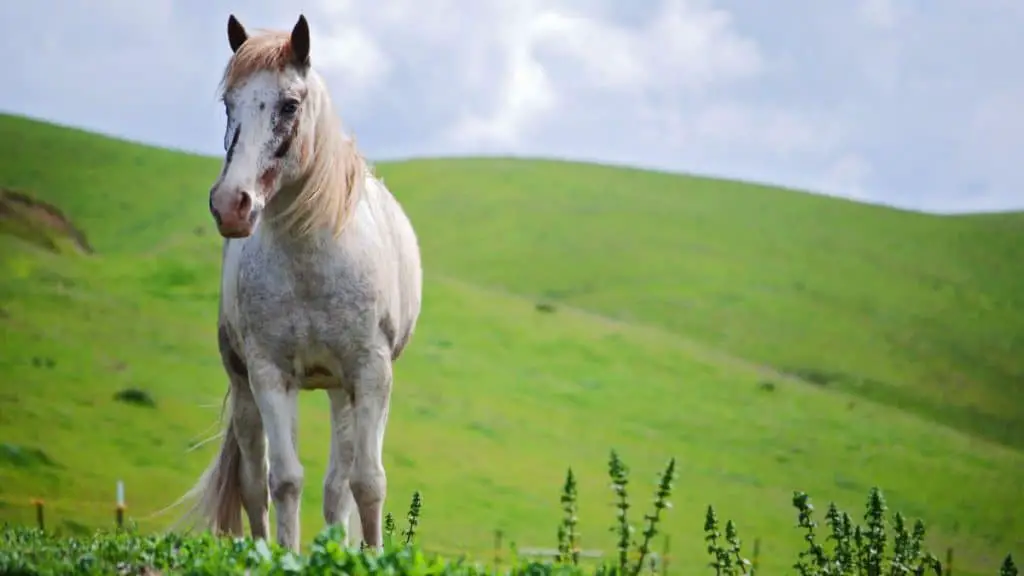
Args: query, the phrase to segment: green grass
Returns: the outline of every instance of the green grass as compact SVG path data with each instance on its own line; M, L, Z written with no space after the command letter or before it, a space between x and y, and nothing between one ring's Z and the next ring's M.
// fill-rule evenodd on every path
M752 557L744 546L740 531L732 519L722 522L712 506L708 506L702 525L709 563L678 565L667 555L652 549L661 535L663 514L671 505L676 460L671 459L660 475L654 499L640 523L627 512L636 505L630 497L630 470L615 451L611 451L608 470L615 501L615 531L618 536L615 553L602 558L584 557L580 551L576 483L570 468L560 497L562 516L558 528L558 547L545 552L546 557L525 557L513 546L486 562L424 551L417 539L423 504L419 492L414 493L401 531L391 513L384 517L382 550L374 551L342 546L343 530L337 526L324 527L305 549L291 551L267 541L248 538L214 538L209 532L199 535L169 533L145 535L133 524L76 535L8 524L0 525L0 573L25 575L61 573L96 574L275 574L367 574L458 576L534 576L559 574L563 576L637 576L647 574L713 572L718 576L742 576L761 573L761 558L755 544ZM792 499L804 545L790 566L802 576L880 576L884 574L952 574L952 558L940 559L926 546L927 527L921 519L910 521L902 512L890 510L880 489L870 489L862 521L830 503L820 523L808 493L794 492ZM1006 555L999 565L999 576L1019 576L1013 555Z
M1024 215L937 217L751 185L574 163L481 159L416 161L379 165L377 169L408 210L422 241L426 299L418 333L398 365L385 451L390 509L398 515L414 489L424 493L422 539L436 550L488 555L496 527L521 546L554 546L560 482L570 464L578 475L583 548L614 549L614 535L605 528L609 498L602 464L610 447L629 455L636 490L646 492L669 456L678 458L675 506L664 521L680 563L705 563L700 526L708 503L739 524L748 543L760 536L765 571L787 571L801 543L788 502L795 489L855 510L868 486L881 486L893 507L928 521L931 548L955 547L957 573L989 574L1008 552L1024 557L1024 411L1020 402L1024 379ZM129 512L145 530L162 528L173 517L144 518L186 491L212 457L213 443L187 453L193 442L212 434L226 385L215 346L220 244L207 211L206 195L220 160L155 149L15 117L0 116L0 186L22 189L61 207L87 235L97 254L48 253L12 237L0 237L0 442L32 458L0 459L0 520L33 522L32 497L45 498L50 525L91 526L110 524L115 481L126 482ZM300 454L306 470L302 538L309 541L320 529L320 487L327 456L328 415L322 393L301 397ZM146 392L154 408L115 399L126 388ZM552 302L553 312L537 311L537 302Z

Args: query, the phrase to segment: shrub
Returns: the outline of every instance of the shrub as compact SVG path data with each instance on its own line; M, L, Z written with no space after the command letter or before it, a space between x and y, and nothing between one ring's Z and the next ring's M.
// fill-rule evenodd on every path
M5 526L0 534L0 574L157 574L169 572L192 575L233 574L373 574L431 576L481 576L495 573L494 568L426 553L414 542L422 510L422 495L415 492L407 517L407 527L398 533L392 514L385 515L383 552L378 554L342 546L343 531L339 526L327 527L317 535L306 554L295 554L266 541L247 538L217 538L207 533L190 538L178 534L142 535L135 530L101 531L86 537L61 538L38 529ZM828 545L820 543L809 495L795 491L792 501L806 546L792 566L803 576L862 576L943 574L940 560L923 548L925 525L918 519L911 528L901 513L892 515L891 536L887 533L886 505L882 492L875 487L869 493L863 525L855 524L851 516L830 504L825 517ZM618 538L615 558L587 571L579 564L576 479L569 468L561 495L563 517L557 529L558 556L548 561L516 561L503 573L512 576L556 575L634 576L643 571L662 516L669 508L675 474L675 459L669 460L655 489L653 509L643 516L642 529L638 534L629 518L629 469L613 450L608 466L617 514L612 529ZM752 575L752 563L743 556L738 531L731 519L725 523L723 535L714 507L709 506L703 523L710 563L706 566L718 576ZM1004 558L999 576L1019 576L1011 555ZM697 570L695 566L683 569L688 574Z
M136 388L127 388L121 390L114 395L114 400L128 404L151 408L156 408L156 402L152 395L147 391Z

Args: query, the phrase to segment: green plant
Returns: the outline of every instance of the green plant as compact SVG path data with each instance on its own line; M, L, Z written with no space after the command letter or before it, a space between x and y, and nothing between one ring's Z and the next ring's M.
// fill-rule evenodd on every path
M383 532L385 546L391 546L393 543L394 534L396 529L396 525L392 514L389 512L385 514Z
M798 511L798 526L805 531L806 549L800 553L795 567L803 576L821 576L854 575L860 576L909 575L921 576L929 571L941 576L943 568L936 556L922 548L926 531L923 521L918 519L909 530L906 519L900 511L893 514L891 547L885 514L888 509L882 491L876 487L870 490L864 516L865 526L854 525L849 514L839 511L834 503L830 503L826 518L830 533L827 539L832 541L831 551L817 542L816 523L813 519L813 506L808 495L802 492L794 492L793 505Z
M567 474L561 497L561 501L563 512L563 520L558 529L558 540L559 560L566 563L571 562L574 566L579 564L579 551L578 547L579 535L575 529L578 521L576 504L577 494L576 480L570 467Z
M656 493L653 502L654 510L645 515L645 528L642 533L643 539L638 549L639 557L636 562L633 574L639 574L643 566L643 561L651 552L650 547L654 537L658 534L658 525L661 519L662 511L672 506L669 501L672 491L672 483L675 478L675 458L671 458L664 471L660 476Z
M414 492L407 517L408 527L403 533L405 537L404 544L407 546L413 543L415 538L416 532L419 522L422 505L422 498L419 490Z
M616 498L615 502L616 512L616 523L611 529L617 536L616 546L618 554L618 569L621 573L625 573L628 561L628 556L632 538L633 528L628 519L628 510L630 506L628 497L627 486L629 482L629 469L621 460L616 451L612 449L609 461L609 475L612 481L611 486Z
M1005 558L1000 571L1000 576L1018 576L1018 570L1015 564L1011 555L1007 555Z
M713 568L717 576L738 576L748 574L752 563L741 555L741 544L736 527L732 520L727 520L724 541L721 540L722 535L719 529L719 521L713 507L709 505L705 515L704 530L708 554L713 558L709 565Z
M144 535L131 523L123 530L101 531L85 536L61 537L38 529L4 525L0 533L0 574L29 575L59 573L94 574L148 574L169 573L189 575L238 574L347 574L393 576L496 576L497 570L461 557L456 560L425 552L414 542L422 508L422 495L417 491L412 496L404 542L395 542L395 522L391 513L385 515L383 552L341 546L344 534L341 526L330 526L318 533L305 553L293 553L270 542L248 538L216 538L208 533L187 537L176 534ZM926 529L920 519L911 526L900 512L893 513L891 526L886 520L887 507L881 489L874 488L869 492L863 526L855 525L849 515L830 503L826 517L830 544L819 544L810 496L796 491L792 500L806 549L800 553L794 566L804 576L922 576L929 571L942 575L942 568L936 558L922 547ZM664 510L668 510L675 472L675 459L670 460L658 480L652 511L646 514L642 540L637 544L628 537L633 531L626 517L628 469L613 450L608 468L616 498L616 533L619 544L617 556L588 570L579 565L576 525L577 496L576 477L568 471L561 498L564 515L559 531L559 556L553 561L526 561L516 558L513 544L513 563L500 574L507 576L636 576L642 570ZM723 534L715 508L708 506L703 523L711 567L718 576L753 575L752 562L742 555L738 530L731 520L726 521ZM999 576L1019 576L1012 557L1007 555L1000 566ZM627 564L631 549L637 555L634 565Z

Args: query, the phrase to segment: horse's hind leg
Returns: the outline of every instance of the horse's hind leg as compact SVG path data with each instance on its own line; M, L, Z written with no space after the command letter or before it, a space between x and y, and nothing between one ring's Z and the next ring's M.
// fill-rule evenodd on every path
M353 436L355 452L355 459L350 484L358 508L364 540L368 546L378 548L382 547L382 511L386 493L386 476L382 461L383 440L388 417L390 396L392 385L392 369L389 350L382 348L370 353L363 359L353 381L355 402Z
M353 543L350 516L356 505L350 485L349 480L354 460L354 448L352 432L353 424L353 410L348 390L336 389L327 390L331 406L331 433L329 465L324 479L323 510L324 521L328 525L341 524L345 530L344 545Z
M282 372L274 365L257 357L249 360L251 390L257 404L269 447L269 487L276 514L276 539L278 544L293 551L298 551L300 538L299 514L304 471L297 454L297 396L299 390L297 386L288 386Z

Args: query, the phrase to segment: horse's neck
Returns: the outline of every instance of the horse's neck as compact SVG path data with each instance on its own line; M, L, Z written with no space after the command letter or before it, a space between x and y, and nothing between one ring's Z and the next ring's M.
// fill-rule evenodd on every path
M302 189L305 178L291 185L283 187L278 191L264 209L265 213L260 226L260 233L269 239L276 245L289 251L306 253L317 248L317 239L320 235L314 231L304 234L286 226L281 216L286 209L295 201Z
M286 207L297 198L305 182L304 178L295 183L281 188L265 209L265 222L261 224L262 233L270 238L274 244L287 251L303 257L313 257L320 252L331 250L334 244L332 234L333 221L328 228L316 229L304 234L289 228L285 227L283 223L274 221ZM356 200L355 204L368 197L363 189L361 194ZM361 180L357 185L363 188ZM347 216L354 219L354 213ZM352 209L357 209L353 204ZM360 178L365 177L361 173Z

